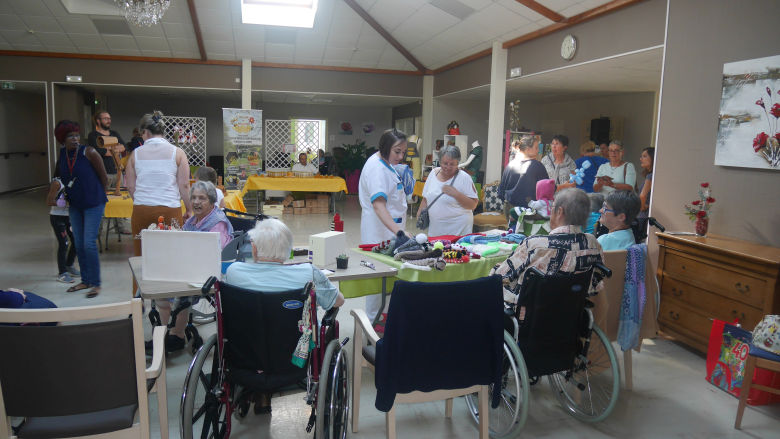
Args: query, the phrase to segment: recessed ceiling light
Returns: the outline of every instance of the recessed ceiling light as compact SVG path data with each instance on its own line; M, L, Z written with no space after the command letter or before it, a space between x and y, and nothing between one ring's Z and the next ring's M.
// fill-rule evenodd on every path
M318 6L318 0L241 0L242 23L247 24L258 24L274 26L300 27L313 28L314 20Z

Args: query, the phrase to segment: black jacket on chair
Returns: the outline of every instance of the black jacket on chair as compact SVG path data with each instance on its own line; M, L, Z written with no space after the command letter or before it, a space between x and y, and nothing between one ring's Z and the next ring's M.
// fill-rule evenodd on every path
M387 412L392 408L396 394L417 391L428 392L439 389L456 389L479 385L493 384L495 389L500 389L501 384L503 347L503 296L500 276L491 276L469 281L437 283L395 281L384 336L376 345L375 381L377 389L375 408ZM501 392L493 391L493 408L497 407Z

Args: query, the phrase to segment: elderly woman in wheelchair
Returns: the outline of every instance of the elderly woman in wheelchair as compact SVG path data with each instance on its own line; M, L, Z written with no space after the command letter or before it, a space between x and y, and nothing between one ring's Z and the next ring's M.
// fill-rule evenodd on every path
M551 233L545 236L531 236L521 243L507 260L494 268L491 274L503 276L506 307L505 329L516 339L520 354L513 357L514 346L505 346L503 404L489 412L492 438L509 438L518 435L527 415L527 391L529 383L536 384L540 376L547 375L556 397L567 413L585 422L597 422L607 417L615 406L619 389L619 372L615 354L606 336L594 323L589 297L602 289L602 278L612 274L602 263L602 249L593 235L582 233L589 211L589 199L583 190L570 188L556 194L551 213ZM476 419L479 415L475 401L466 399L471 412Z
M349 389L346 352L341 349L347 341L339 342L336 315L345 298L318 269L310 264L283 264L289 259L293 241L292 233L284 223L273 218L260 221L250 232L254 262L236 262L230 265L221 283L212 278L202 289L206 296L215 283L214 305L217 311L217 333L204 343L189 368L182 397L182 437L229 437L231 412L245 417L253 401L255 414L271 412L270 394L305 382L306 401L313 407L307 431L316 426L317 438L340 437L345 432L349 413ZM317 317L318 305L327 311L320 324Z

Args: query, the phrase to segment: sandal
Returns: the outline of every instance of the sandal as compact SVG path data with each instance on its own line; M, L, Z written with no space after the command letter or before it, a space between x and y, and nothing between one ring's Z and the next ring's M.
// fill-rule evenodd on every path
M93 298L98 296L100 292L100 288L99 286L95 286L90 291L86 293L86 298Z
M90 285L83 282L80 283L71 287L66 290L66 292L74 292L90 288Z

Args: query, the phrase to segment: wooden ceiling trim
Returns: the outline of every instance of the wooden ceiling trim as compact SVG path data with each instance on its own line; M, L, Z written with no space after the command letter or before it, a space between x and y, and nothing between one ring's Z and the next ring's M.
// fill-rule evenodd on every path
M490 48L465 57L454 62L433 70L433 73L436 74L449 70L472 61L488 56L492 55L492 48Z
M241 61L217 60L203 60L191 58L171 58L113 55L86 54L74 53L46 52L0 50L0 56L16 56L54 58L77 59L112 61L149 62L203 65L241 66ZM422 72L414 70L399 70L330 66L288 64L253 62L252 67L286 68L291 69L336 71L385 74L420 76Z
M354 0L343 0L349 6L374 29L389 43L397 50L423 74L428 74L432 73L404 47L388 32Z
M408 75L413 76L419 76L423 75L423 72L416 70L402 70L380 69L336 66L318 65L309 65L287 64L279 63L257 62L252 62L252 67L284 68L289 69L297 69L314 70L329 71L352 72L364 73L381 74Z
M582 23L621 9L638 3L645 0L612 0L606 4L596 7L577 15L567 18L564 22L554 23L538 30L503 43L502 47L506 49L552 33L557 31L571 27L577 24Z
M79 59L97 60L120 61L143 62L171 63L186 64L213 65L238 66L242 65L240 61L218 60L203 60L191 58L176 58L154 57L116 55L88 54L74 53L52 52L21 51L7 50L0 50L0 56L20 56L35 57L56 58Z
M200 55L202 61L207 61L207 57L200 27L194 0L187 0L187 2L196 39Z
M515 0L519 3L534 11L547 18L554 22L560 22L565 21L565 17L539 3L535 0Z

